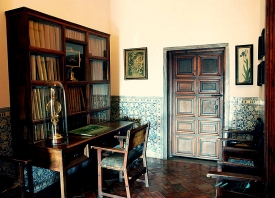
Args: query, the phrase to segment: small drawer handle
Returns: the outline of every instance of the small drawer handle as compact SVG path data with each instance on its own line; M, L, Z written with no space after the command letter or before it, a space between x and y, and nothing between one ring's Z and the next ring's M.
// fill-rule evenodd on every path
M73 156L74 158L78 157L78 153L75 153Z

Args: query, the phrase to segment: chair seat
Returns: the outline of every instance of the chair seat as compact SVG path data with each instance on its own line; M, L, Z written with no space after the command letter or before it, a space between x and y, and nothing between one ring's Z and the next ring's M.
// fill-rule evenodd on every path
M101 163L103 167L113 167L117 169L122 169L124 160L124 154L119 153L115 153L107 157L102 159ZM128 164L132 163L137 157L141 156L142 152L141 152L137 150L131 150L128 155Z

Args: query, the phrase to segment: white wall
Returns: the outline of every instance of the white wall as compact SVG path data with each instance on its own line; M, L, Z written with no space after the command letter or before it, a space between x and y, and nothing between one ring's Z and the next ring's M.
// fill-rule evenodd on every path
M35 10L63 19L104 32L110 33L110 26L109 22L110 16L110 0L56 0L0 0L0 52L1 56L0 61L0 102L0 107L10 107L9 96L8 69L7 51L6 38L6 32L5 11L13 9L20 7L28 7Z
M0 64L0 107L9 107L8 68L6 38L6 34L5 11L19 7L25 6L51 15L105 32L111 33L111 71L112 95L135 96L163 96L163 48L168 47L222 43L229 43L230 67L230 96L246 96L257 97L263 94L263 88L257 87L256 74L258 62L257 57L257 41L264 23L264 0L157 0L70 0L0 0L0 51L1 55ZM149 80L124 80L124 72L123 49L132 48L148 47L148 64ZM254 44L254 86L235 86L235 45L242 45L245 44Z
M230 83L230 96L243 97L258 97L261 91L257 84L257 72L258 58L257 56L258 40L262 27L261 18L262 0L159 0L117 0L110 1L111 57L111 62L112 68L111 73L112 91L112 95L135 96L163 96L163 48L168 47L224 43L229 43ZM138 48L141 47L148 47L148 72L149 76L148 80L124 80L124 69L123 50L129 48ZM235 45L253 44L254 50L254 81L253 85L235 85Z

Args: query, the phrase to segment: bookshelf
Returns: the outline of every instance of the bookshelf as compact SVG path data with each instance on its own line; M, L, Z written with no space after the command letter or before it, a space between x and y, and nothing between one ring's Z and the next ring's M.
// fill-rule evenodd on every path
M45 140L45 132L49 126L50 119L48 114L45 110L46 106L46 101L49 101L49 96L44 93L44 87L47 81L55 80L61 82L64 87L66 97L66 101L68 125L68 131L85 126L89 124L96 124L110 120L110 35L96 30L42 13L25 7L21 7L13 10L6 11L7 39L8 51L10 98L12 122L12 131L19 148L27 144L35 144Z

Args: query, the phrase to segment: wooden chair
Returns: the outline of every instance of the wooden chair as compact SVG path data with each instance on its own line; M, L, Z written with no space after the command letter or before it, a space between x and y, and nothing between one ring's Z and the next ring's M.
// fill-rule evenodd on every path
M12 157L8 156L0 156L1 163L2 167L1 166L0 181L0 197L10 197L9 193L17 193L16 197L20 197L23 198L25 197L25 193L24 172L24 166L30 164L30 160L25 160Z
M146 154L146 150L149 130L150 124L148 123L138 127L134 129L128 130L126 136L115 136L120 142L119 148L109 148L97 147L91 146L91 148L97 149L98 169L98 197L102 198L104 196L119 198L120 196L108 193L103 191L102 186L103 177L102 168L114 170L122 172L124 174L120 174L120 178L123 175L126 191L127 198L131 198L130 187L134 181L137 181L145 183L146 187L149 187L149 181L147 169ZM136 160L142 158L142 166L139 172L135 172L135 176L129 177L130 164ZM111 152L110 156L103 157L103 151ZM143 146L142 152L135 148ZM139 178L144 174L144 180ZM122 178L119 179L122 180Z
M258 118L254 131L226 130L222 132L228 136L220 139L220 141L225 143L220 145L222 149L220 159L217 163L217 171L209 171L207 175L209 177L216 178L217 180L216 185L217 189L216 193L216 197L260 197L264 190L264 141L263 124L262 120ZM250 138L239 138L241 137L252 137ZM255 191L253 190L258 189Z

